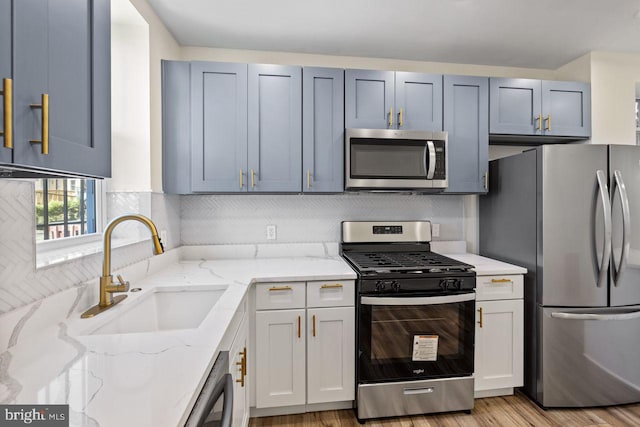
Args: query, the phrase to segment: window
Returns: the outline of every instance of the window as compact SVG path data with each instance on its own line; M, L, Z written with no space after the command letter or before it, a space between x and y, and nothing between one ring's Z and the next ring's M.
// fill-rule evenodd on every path
M87 179L72 179L44 179L36 181L35 192L36 224L36 241L50 240L96 233L97 226L96 201L96 181Z

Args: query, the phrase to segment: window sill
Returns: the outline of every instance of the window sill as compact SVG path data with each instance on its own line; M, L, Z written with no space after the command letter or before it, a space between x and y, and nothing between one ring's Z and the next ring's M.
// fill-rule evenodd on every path
M82 236L65 239L64 244L52 244L48 242L40 242L36 244L36 269L44 268L49 266L58 265L77 260L86 256L102 253L103 249L102 234L94 234L89 236ZM111 244L112 249L118 248L134 244L145 240L135 238L113 238Z

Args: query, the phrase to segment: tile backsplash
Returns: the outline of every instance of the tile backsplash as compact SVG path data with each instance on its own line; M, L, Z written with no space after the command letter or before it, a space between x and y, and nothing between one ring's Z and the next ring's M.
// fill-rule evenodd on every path
M128 212L140 212L151 216L160 231L166 235L165 245L168 250L183 245L210 245L272 243L280 244L295 243L340 242L340 222L346 220L429 220L440 225L440 236L433 240L465 240L465 209L463 196L451 196L395 194L275 195L212 195L182 196L145 192L107 194L107 210L109 218ZM0 180L0 289L0 314L5 313L99 277L101 270L102 254L98 253L62 263L36 269L34 183L27 180ZM151 257L152 251L148 241L144 241L113 250L112 268L119 269ZM266 225L276 225L276 240L266 240ZM134 224L142 236L146 239L146 230L140 229L141 225ZM124 223L121 231L128 231Z
M94 254L63 263L36 269L34 186L32 181L2 179L0 186L0 314L10 311L77 285L93 278L98 278L101 272L102 254ZM167 249L178 246L180 239L180 197L160 194L132 193L122 197L125 199L138 198L144 203L149 199L151 215L159 229L167 230ZM149 258L153 254L149 242L140 242L126 247L114 249L112 263L114 270ZM118 198L112 194L107 198ZM121 214L114 210L111 214Z
M271 242L278 243L340 242L340 222L347 220L429 220L440 225L440 236L433 240L465 240L463 196L450 196L402 194L347 193L331 195L209 195L183 196L181 207L181 236L183 245L230 244L263 243ZM266 241L266 225L276 225L276 241Z

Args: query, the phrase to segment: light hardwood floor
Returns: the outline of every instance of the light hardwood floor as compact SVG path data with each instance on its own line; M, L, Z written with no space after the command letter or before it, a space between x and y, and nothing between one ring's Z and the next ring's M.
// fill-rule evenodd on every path
M518 393L512 396L479 399L475 401L475 407L471 415L460 413L406 417L367 421L365 427L412 427L445 426L449 427L460 426L468 427L475 426L555 426L583 427L592 426L640 426L640 404L603 408L542 410L522 394ZM305 414L258 418L251 419L250 427L288 427L299 426L310 427L314 426L329 427L355 427L359 425L352 410L309 413Z

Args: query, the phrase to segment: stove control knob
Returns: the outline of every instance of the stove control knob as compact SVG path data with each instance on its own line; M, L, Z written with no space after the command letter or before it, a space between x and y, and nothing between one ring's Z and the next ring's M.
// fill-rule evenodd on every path
M439 284L439 286L441 289L442 290L447 290L449 283L447 279L442 279Z
M379 291L384 291L386 288L386 282L382 281L378 281L375 286L376 291L381 292Z
M394 291L397 292L400 290L400 283L397 281L392 281L391 286Z

